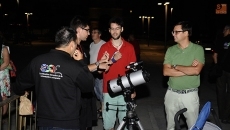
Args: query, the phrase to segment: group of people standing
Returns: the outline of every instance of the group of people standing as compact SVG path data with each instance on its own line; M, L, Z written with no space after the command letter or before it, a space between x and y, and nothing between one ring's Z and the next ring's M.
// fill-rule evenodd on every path
M37 103L37 124L40 130L52 129L59 130L82 130L86 129L92 125L93 116L92 108L95 101L92 97L95 92L101 103L101 108L103 119L104 129L108 130L113 129L116 119L116 112L114 111L106 111L106 103L110 103L113 104L115 110L118 108L118 117L121 122L126 113L126 104L122 95L111 97L107 89L108 89L107 82L115 78L119 75L124 75L127 70L125 67L131 63L136 61L135 51L133 46L122 38L121 35L124 29L124 23L122 19L118 17L111 18L109 22L109 31L112 38L107 42L102 41L97 37L101 34L99 29L94 29L91 31L87 20L80 16L75 16L70 23L70 27L64 27L56 33L55 40L56 47L49 52L36 57L28 65L17 77L16 84L12 89L17 95L23 95L28 90L33 87L35 87L35 91ZM90 62L87 61L88 58L84 49L81 45L81 41L85 41L90 34L90 30L92 34L93 42L90 46ZM134 98L136 93L134 91L130 98Z
M113 96L109 93L108 82L113 79L126 74L126 66L140 59L139 54L135 53L134 46L124 39L121 35L124 30L124 21L119 17L114 17L109 20L109 32L112 38L107 42L100 39L101 31L97 28L90 29L88 21L84 18L80 16L76 16L72 20L69 27L64 27L56 33L55 40L56 47L49 52L36 57L28 65L18 76L16 82L17 85L12 88L15 93L22 96L30 88L35 87L37 103L37 124L40 130L85 130L92 126L92 120L96 120L95 112L96 98L100 101L101 106L99 110L102 114L103 120L103 126L105 130L113 130L117 116L120 123L126 115L126 103L123 94ZM167 130L173 130L175 126L174 117L179 110L186 107L188 110L184 114L189 129L195 124L199 111L199 103L198 88L200 85L200 73L205 63L204 49L199 45L192 43L189 38L192 34L192 26L188 21L183 21L176 24L173 29L172 33L174 40L177 44L168 48L163 63L163 76L169 76L168 87L165 97L164 103L165 107L167 123ZM224 71L223 75L218 81L219 86L218 92L227 92L225 86L230 84L228 67ZM93 41L90 45L89 51L90 57L87 56L85 50L81 45L81 41L86 41L91 32ZM220 118L225 122L229 121L226 115L230 109L227 109L226 113L220 114ZM222 51L217 49L214 54L215 57ZM131 98L135 98L136 93L133 89ZM112 104L107 110L107 103ZM225 29L230 33L230 27ZM218 58L214 58L217 64ZM225 107L219 107L219 109L225 109ZM230 107L229 102L226 107ZM130 40L133 39L131 35Z

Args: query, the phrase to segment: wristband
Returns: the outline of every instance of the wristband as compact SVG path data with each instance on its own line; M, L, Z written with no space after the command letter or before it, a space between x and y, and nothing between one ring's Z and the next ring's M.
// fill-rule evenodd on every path
M114 63L117 61L114 59L114 57L110 60Z

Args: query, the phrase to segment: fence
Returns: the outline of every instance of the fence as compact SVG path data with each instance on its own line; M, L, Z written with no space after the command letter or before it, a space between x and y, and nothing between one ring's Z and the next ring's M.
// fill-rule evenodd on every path
M36 130L36 113L35 113L32 115L27 116L23 116L19 115L19 110L18 112L20 96L16 95L12 95L11 97L1 102L0 103L0 130ZM4 105L5 105L8 104L8 110L6 115L2 115L2 110ZM33 101L33 92L30 92L30 100Z

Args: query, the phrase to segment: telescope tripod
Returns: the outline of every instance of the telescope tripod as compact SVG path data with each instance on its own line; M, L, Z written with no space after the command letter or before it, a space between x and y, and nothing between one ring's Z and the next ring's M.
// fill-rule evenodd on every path
M121 130L125 125L127 129L130 130L134 130L138 129L140 130L144 130L137 115L135 111L136 106L137 106L133 99L131 99L131 92L132 91L128 90L124 92L124 95L127 106L127 110L126 115L123 119L123 120L118 127L117 130Z

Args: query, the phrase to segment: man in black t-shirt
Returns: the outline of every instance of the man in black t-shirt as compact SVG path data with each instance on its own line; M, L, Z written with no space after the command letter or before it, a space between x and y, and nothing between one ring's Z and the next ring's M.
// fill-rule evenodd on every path
M19 95L23 95L27 91L33 88L35 89L36 100L37 110L37 125L39 128L39 130L58 129L63 129L80 130L80 114L79 116L81 97L80 92L89 92L93 91L94 79L89 69L87 64L84 63L82 54L76 49L77 47L76 39L77 39L75 30L68 28L63 28L57 32L55 38L55 49L53 49L49 52L38 56L33 59L23 70L17 77L15 86L12 86L12 90L15 94ZM96 66L93 67L96 69Z
M230 123L230 66L229 62L230 56L230 25L226 25L223 31L223 37L219 39L216 43L214 50L213 59L215 64L217 64L222 67L223 72L222 76L218 78L216 83L217 87L217 96L218 106L219 118L221 119L222 123Z

